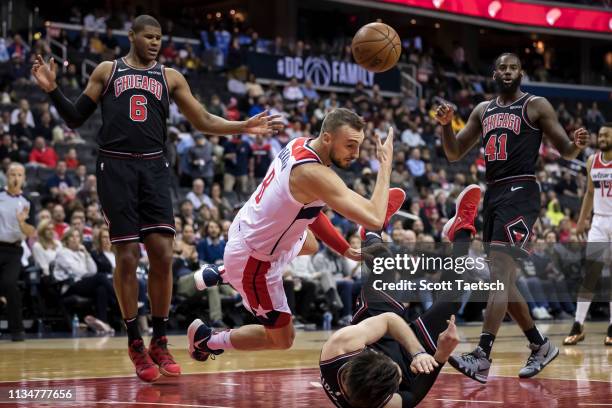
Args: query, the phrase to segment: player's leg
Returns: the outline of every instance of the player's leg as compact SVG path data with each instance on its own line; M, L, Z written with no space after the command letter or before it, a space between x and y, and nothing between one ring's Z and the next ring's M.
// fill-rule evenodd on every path
M575 320L569 334L564 340L563 345L575 345L579 342L584 340L585 336L584 331L584 325L593 297L596 286L600 279L604 265L604 259L609 250L608 234L606 232L606 223L599 220L595 214L587 238L585 272L585 277L578 291L576 309Z
M166 330L172 294L173 283L172 268L174 235L175 233L172 203L170 195L170 171L166 159L162 157L154 160L143 160L139 162L139 217L140 235L143 239L149 259L149 271L148 290L152 318L153 334L149 348L149 353L153 361L158 364L161 374L168 376L179 376L181 371L168 349Z
M113 284L128 336L128 353L135 367L137 376L144 381L151 382L159 378L160 374L158 368L151 359L145 346L138 327L138 283L136 275L136 270L140 256L139 244L138 193L138 173L133 161L106 157L100 154L96 165L97 187L104 217L109 227L110 238L116 252L116 265L113 275Z

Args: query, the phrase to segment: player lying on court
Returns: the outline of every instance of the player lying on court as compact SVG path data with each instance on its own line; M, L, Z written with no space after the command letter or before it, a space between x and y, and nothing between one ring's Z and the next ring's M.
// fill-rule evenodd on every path
M486 383L491 363L490 356L494 341L506 312L517 322L530 343L531 354L526 364L519 372L519 377L526 378L536 375L559 354L558 348L538 330L532 318L528 307L516 284L516 257L528 255L533 226L540 213L540 190L534 174L542 137L546 136L563 158L574 159L586 145L588 132L582 128L575 131L572 142L559 123L554 109L547 100L521 91L520 86L523 73L520 59L513 53L503 53L495 60L493 76L498 88L497 98L479 103L471 113L465 127L455 135L451 123L454 113L450 105L444 104L437 109L436 118L443 127L443 147L449 161L458 161L477 144L482 143L486 167L486 179L488 187L483 202L483 241L491 261L491 281L501 281L505 290L490 291L479 345L472 352L459 356L453 356L448 360L452 366L466 375L482 383Z
M400 189L389 190L389 181L393 156L393 133L391 129L383 145L377 138L377 157L381 165L371 199L366 199L348 188L341 179L329 166L333 165L346 169L359 155L359 148L364 139L364 121L350 110L340 108L327 113L319 135L316 139L298 138L292 141L279 153L270 166L266 176L232 222L224 255L224 266L218 269L211 265L195 273L196 286L201 290L221 282L228 283L242 295L244 305L261 323L215 333L199 319L194 320L188 330L190 356L199 360L206 360L211 353L217 355L228 349L251 350L291 348L295 334L291 313L284 292L282 274L287 264L298 255L315 254L318 248L316 237L338 253L355 260L361 260L360 250L353 250L321 210L327 205L348 219L373 230L379 230L402 205L406 194Z
M406 307L383 292L366 296L363 290L359 300L360 306L351 325L335 332L323 346L320 358L321 383L328 397L337 407L376 407L395 408L416 406L426 395L434 384L440 371L459 342L459 338L456 331L454 314L458 310L460 303L447 300L458 300L460 293L446 293L438 299L430 309L414 321L409 321ZM453 257L467 256L471 234L476 233L473 224L481 194L479 186L471 185L457 198L456 214L446 225L443 232L453 243ZM366 236L363 251L365 258L381 241L380 234L369 232ZM385 256L379 251L373 256Z
M114 61L102 61L93 71L82 94L73 102L64 96L56 82L56 65L52 58L47 64L39 54L31 70L38 84L49 96L61 116L71 128L80 127L101 104L102 124L97 137L99 148L96 166L97 188L104 217L109 227L111 241L116 254L116 266L113 273L113 283L128 336L128 352L139 378L148 382L156 381L160 376L179 376L181 371L167 347L166 327L172 295L172 274L173 244L175 231L172 201L170 196L171 170L164 154L166 143L170 98L175 101L180 110L194 127L204 133L221 135L244 134L268 134L283 127L279 121L265 112L244 121L229 121L211 114L195 99L185 78L181 73L156 61L162 42L161 26L154 17L142 14L134 19L129 33L130 49L127 55ZM153 334L148 350L145 346L138 327L137 316L138 285L136 271L140 256L139 241L144 242L150 261L148 288L152 316Z

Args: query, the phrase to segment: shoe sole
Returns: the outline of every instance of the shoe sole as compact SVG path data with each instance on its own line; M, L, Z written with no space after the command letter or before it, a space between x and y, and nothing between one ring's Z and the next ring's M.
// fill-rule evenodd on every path
M448 235L448 231L452 225L453 225L460 206L462 200L465 195L472 190L477 189L482 193L482 189L477 184L472 184L467 187L461 192L457 198L455 207L455 214L444 226L442 232L442 236L447 237Z
M385 218L385 224L387 224L390 219L402 206L406 198L406 194L404 190L400 188L392 188L390 189L389 190L389 198L395 191L399 192L396 194L401 194L402 199L398 202L396 207L395 208L391 207L388 206L388 207L387 211L392 210Z
M188 350L191 358L197 361L200 361L193 357L193 353L195 352L194 339L196 333L198 328L202 325L204 324L202 320L198 319L196 319L189 325L187 333L189 342Z
M576 345L580 342L584 341L585 337L585 335L586 334L582 333L578 335L577 335L576 339L575 339L572 341L568 341L564 340L563 345L568 346Z
M161 367L159 367L159 370L162 375L168 377L177 377L181 375L181 373L180 372L176 373L173 373L168 371Z
M544 368L548 365L555 359L556 359L560 352L559 348L556 348L556 351L553 356L548 359L548 361L545 361L538 370L531 374L529 374L523 375L519 374L519 378L531 378L542 372Z
M144 382L149 383L153 383L157 381L161 376L161 373L159 373L158 376L153 379L149 380L145 379L141 377L137 374L136 374L139 379Z
M455 369L462 374L480 383L485 384L487 383L488 377L488 372L487 370L487 375L477 374L472 375L462 370L456 360L452 356L448 358L448 363Z
M203 277L203 270L201 269L195 272L194 273L194 277L196 289L200 291L204 291L206 288Z

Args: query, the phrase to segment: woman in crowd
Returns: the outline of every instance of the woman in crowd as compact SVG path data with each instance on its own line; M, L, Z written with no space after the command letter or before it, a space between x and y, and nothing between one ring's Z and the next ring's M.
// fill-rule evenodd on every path
M32 254L36 265L42 269L42 275L45 277L50 275L50 264L55 261L58 251L62 246L60 241L54 238L54 227L52 221L49 219L45 219L40 221L37 228L37 241L32 248Z

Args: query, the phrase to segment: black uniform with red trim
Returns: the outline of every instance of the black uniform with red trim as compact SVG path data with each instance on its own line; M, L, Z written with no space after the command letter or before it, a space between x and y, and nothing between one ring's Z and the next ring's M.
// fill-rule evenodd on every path
M396 392L402 397L402 407L412 407L417 405L427 394L435 382L442 367L442 363L429 374L414 374L410 369L412 358L411 354L389 335L385 335L376 342L361 350L357 350L328 360L320 361L321 383L328 397L336 406L346 408L351 407L341 383L342 370L350 359L367 352L376 352L384 354L389 357L400 367L402 374L402 380ZM411 322L408 317L408 310L400 303L382 291L375 294L367 294L362 290L357 302L357 310L351 324L357 324L366 319L384 313L395 313L404 319L409 325L416 336L419 342L427 353L434 355L439 334L448 327L447 320L458 310L459 304L448 302L437 302L421 316ZM389 394L375 406L382 407L390 400L393 394Z
M517 255L529 254L528 244L532 236L532 229L537 219L540 209L540 190L535 177L536 164L542 139L542 131L529 121L527 113L527 105L536 96L525 93L510 105L500 105L498 98L490 101L484 110L481 118L486 175L488 187L484 197L483 210L484 225L483 230L483 240L489 250L490 247L511 248L517 250Z
M169 110L169 92L163 65L155 62L148 68L131 67L124 58L113 61L112 72L103 92L101 102L103 123L98 135L99 152L96 170L98 190L104 217L109 226L111 242L118 243L142 240L147 233L158 232L175 233L173 213L170 192L170 173L169 164L163 154L166 140L166 121Z

